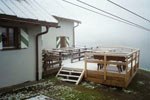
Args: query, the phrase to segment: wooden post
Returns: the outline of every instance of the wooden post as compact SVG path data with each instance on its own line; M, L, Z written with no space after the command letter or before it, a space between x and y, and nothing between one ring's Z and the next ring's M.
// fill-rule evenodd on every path
M136 51L135 56L135 61L134 72L136 72L138 65L138 60L137 62L138 57L138 53Z
M71 54L71 63L73 63L73 52L75 51L72 51Z
M59 65L61 68L62 58L62 52L59 52Z
M140 50L136 51L138 52L138 62L137 66L139 69L139 65L140 57Z
M134 57L132 53L131 58L131 71L130 76L134 75L133 74L134 69L133 65Z
M85 78L87 78L87 62L85 58L85 70L84 68L85 72Z
M79 62L80 60L80 56L81 56L80 52L80 48L78 51L79 55L78 53L79 57Z
M107 61L106 57L106 53L104 56L104 80L106 80L106 65L107 67L106 63L106 59Z
M127 56L125 62L126 60L126 71L125 78L125 82L127 85L128 75L128 58Z

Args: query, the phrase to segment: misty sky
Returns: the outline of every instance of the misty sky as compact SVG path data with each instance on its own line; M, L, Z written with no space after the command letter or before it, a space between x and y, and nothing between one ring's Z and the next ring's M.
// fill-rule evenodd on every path
M78 18L82 23L76 29L76 45L79 46L119 46L117 45L139 48L141 51L141 63L142 67L149 69L150 69L150 61L149 63L150 55L149 51L150 49L150 32L131 26L99 15L82 9L66 3L62 1L62 5L65 5L65 8L69 10L73 17ZM125 19L133 22L147 28L150 28L150 23L126 11L112 4L106 0L81 0L94 6L121 17ZM138 14L148 19L150 19L150 0L111 0L114 2ZM86 7L88 7L80 3L75 0L67 0L69 1L80 5ZM99 11L94 9L93 10L97 11L101 13L103 13ZM58 2L63 0L57 0Z
M98 43L97 46L100 42L101 44L99 45L102 45L106 43L106 41L108 41L108 43L116 45L118 44L117 42L125 38L131 37L135 37L133 36L137 34L149 33L147 31L130 26L125 24L102 16L88 11L82 9L71 5L64 2L66 9L69 8L69 10L73 11L75 17L82 21L82 23L76 30L76 40L77 44L79 44L85 42L85 43L90 42L90 44L92 40L93 44ZM126 11L112 4L106 0L81 0L94 6L109 12L128 20L141 25L145 27L150 28L150 23L149 23L142 19L134 15L133 15ZM146 18L149 18L150 13L149 10L150 0L111 0L133 11ZM75 0L69 0L69 1L80 5L86 7L88 7L80 3ZM93 10L97 11L101 13L103 13L99 11L94 9ZM139 34L139 39L141 37ZM112 43L113 40L114 43ZM112 40L110 41L107 40ZM61 0L57 0L59 1ZM127 35L128 33L128 37ZM117 37L117 41L116 39Z

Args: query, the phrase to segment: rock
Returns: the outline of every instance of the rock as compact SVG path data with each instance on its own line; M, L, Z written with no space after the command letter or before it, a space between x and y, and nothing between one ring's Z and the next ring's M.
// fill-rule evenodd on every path
M145 83L142 81L138 81L139 86L140 85L144 85Z
M122 89L124 90L122 91L128 94L135 93L131 90Z

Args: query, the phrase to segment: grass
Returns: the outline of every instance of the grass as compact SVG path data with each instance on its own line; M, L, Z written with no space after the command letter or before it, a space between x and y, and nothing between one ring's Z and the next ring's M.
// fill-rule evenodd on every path
M88 89L84 87L80 86L76 87L67 86L65 85L61 85L59 86L55 86L53 90L47 94L49 96L56 99L69 100L111 100L111 98L109 97L110 96L106 97L98 92L99 91L93 91L93 89Z
M107 86L99 84L96 84L92 82L88 82L84 81L80 83L82 84L76 85L75 85L71 83L62 82L58 79L54 77L51 77L42 81L42 82L27 86L18 89L14 89L8 92L4 93L0 93L0 100L2 99L3 100L8 99L13 100L24 99L33 96L41 94L48 96L57 100L149 100L150 96L150 72L148 71L142 70L140 69L135 76L128 87L129 88L120 88Z

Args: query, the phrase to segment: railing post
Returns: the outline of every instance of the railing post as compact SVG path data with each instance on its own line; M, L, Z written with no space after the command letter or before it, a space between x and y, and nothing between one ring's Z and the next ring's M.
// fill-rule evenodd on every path
M73 62L74 53L73 55L74 51L73 50L71 53L71 63L73 63Z
M127 56L125 60L126 62L125 61L126 65L125 64L126 68L125 79L125 81L126 85L127 84L128 76L128 58Z
M140 50L136 51L138 52L138 59L137 68L139 68L139 64L140 58Z
M43 54L43 70L45 73L46 69L46 54Z
M106 80L106 73L107 75L106 70L106 65L107 67L106 60L107 62L106 53L104 56L104 80Z
M135 56L134 60L135 60L134 72L136 72L137 68L138 64L137 66L137 60L138 56L137 52L135 52Z
M78 51L79 55L78 53L79 57L79 62L80 60L80 56L81 56L80 52L80 48Z
M85 73L85 78L87 78L87 57L85 52L85 62L84 60L85 64L85 69L84 67Z
M134 75L133 74L134 69L133 65L134 57L132 53L131 58L131 71L130 76Z
M62 58L62 52L59 52L59 65L61 68Z

